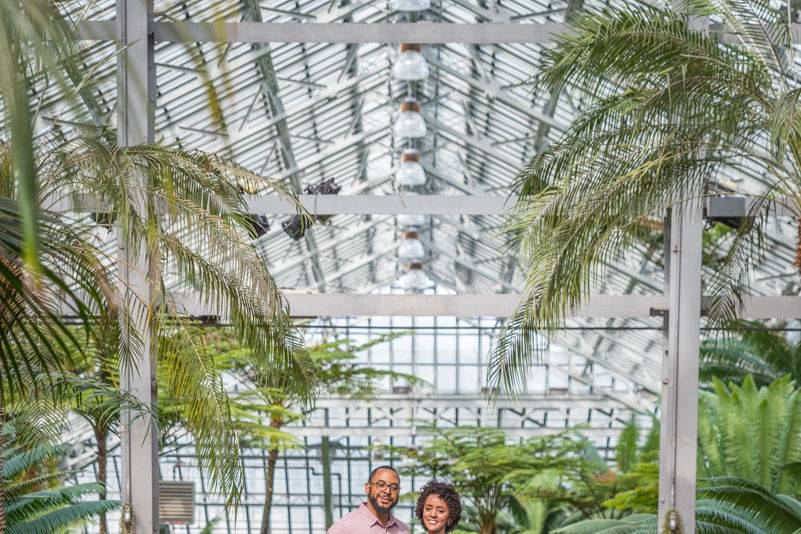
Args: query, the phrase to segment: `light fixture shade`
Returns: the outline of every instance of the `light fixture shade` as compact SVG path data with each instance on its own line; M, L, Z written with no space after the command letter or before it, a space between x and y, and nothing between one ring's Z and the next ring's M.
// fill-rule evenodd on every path
M399 279L400 286L404 289L409 290L423 290L430 286L431 282L423 272L421 268L412 267L403 275Z
M420 112L420 106L415 100L403 102L400 107L400 113L395 125L395 136L401 138L418 138L425 137L427 130L425 122Z
M425 225L426 219L424 215L417 214L413 215L397 215L397 223L399 227L404 228L419 228Z
M427 78L429 74L429 68L426 60L422 53L422 47L418 44L401 44L399 57L392 69L393 77L398 80L407 81L423 80Z
M414 150L406 150L401 154L400 163L396 171L395 176L396 182L398 186L411 187L423 186L426 182L426 177L425 172L420 162L420 156L418 151Z
M390 0L390 8L396 11L421 11L429 9L430 5L430 0Z
M405 232L404 237L398 249L398 256L400 260L406 263L411 263L418 262L424 258L425 254L425 249L416 232Z

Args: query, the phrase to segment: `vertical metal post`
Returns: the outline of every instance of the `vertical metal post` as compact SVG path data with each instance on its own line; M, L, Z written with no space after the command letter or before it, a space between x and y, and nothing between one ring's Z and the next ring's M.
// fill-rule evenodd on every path
M330 440L328 436L323 436L321 445L322 461L323 482L324 502L325 524L327 530L333 523L333 502L332 495L331 472Z
M670 534L680 521L684 534L695 534L695 509L700 331L701 294L701 267L702 207L699 197L677 203L669 214L665 228L666 250L666 290L669 295L669 310L665 318L665 346L662 369L662 403L660 449L659 509L659 534ZM672 514L678 515L675 522Z
M117 133L119 146L125 147L154 142L155 80L154 57L154 37L151 31L153 11L153 0L118 0L116 13L118 46L118 101ZM121 417L121 431L123 531L138 534L152 534L158 532L158 455L155 419L148 415L125 411ZM121 293L131 319L142 340L142 352L136 364L121 366L121 388L134 396L145 406L153 406L155 402L155 361L148 312L153 281L149 280L148 258L145 246L133 252L121 232L118 236L118 262ZM146 205L143 193L137 202L139 212L144 214Z

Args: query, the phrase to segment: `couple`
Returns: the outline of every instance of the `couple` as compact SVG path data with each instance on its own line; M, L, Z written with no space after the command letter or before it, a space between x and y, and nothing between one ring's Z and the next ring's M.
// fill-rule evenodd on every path
M365 490L368 500L360 505L358 509L348 514L331 526L326 534L367 534L371 533L394 534L411 534L408 526L395 518L389 511L398 503L400 491L400 478L398 473L392 466L379 466L372 471L365 486ZM425 531L430 534L442 534L452 531L458 523L461 513L461 507L459 495L450 483L431 481L422 488L417 503L415 515L420 520Z

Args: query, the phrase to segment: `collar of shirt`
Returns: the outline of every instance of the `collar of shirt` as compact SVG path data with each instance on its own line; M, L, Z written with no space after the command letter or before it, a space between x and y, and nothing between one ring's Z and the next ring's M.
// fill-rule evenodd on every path
M367 506L365 501L359 505L359 509L368 525L372 526L377 523L381 526L387 528L394 526L397 526L397 521L395 517L390 513L389 518L387 525L383 525L380 521L370 510Z

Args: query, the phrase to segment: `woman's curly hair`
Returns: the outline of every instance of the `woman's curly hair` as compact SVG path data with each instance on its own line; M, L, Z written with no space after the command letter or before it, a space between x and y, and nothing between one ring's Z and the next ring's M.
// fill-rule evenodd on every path
M455 529L459 522L461 517L461 508L460 496L452 484L436 480L432 480L422 487L418 498L415 515L423 523L423 513L426 499L431 495L436 495L446 503L449 512L448 521L446 528L446 532L450 532Z

